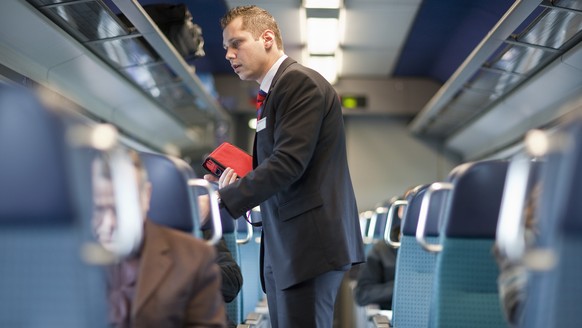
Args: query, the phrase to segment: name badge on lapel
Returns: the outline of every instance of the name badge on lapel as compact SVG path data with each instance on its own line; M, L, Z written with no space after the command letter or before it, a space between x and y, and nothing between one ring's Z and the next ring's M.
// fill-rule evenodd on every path
M256 132L259 132L266 128L266 117L264 117L258 121L257 124L256 128Z

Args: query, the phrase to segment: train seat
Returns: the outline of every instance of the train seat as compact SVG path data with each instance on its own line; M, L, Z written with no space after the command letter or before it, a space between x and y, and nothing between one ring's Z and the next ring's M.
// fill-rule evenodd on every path
M152 191L150 207L147 217L155 223L193 234L200 237L199 230L200 222L195 192L192 187L188 186L188 180L196 178L194 171L189 165L180 159L164 155L144 152L140 152L140 157L146 169L150 181L152 185Z
M392 319L393 327L426 327L428 323L428 318L436 259L435 254L426 252L417 242L415 238L421 203L426 190L427 186L419 186L406 197L408 204L405 209L403 221L401 225L401 237L396 264L395 281L392 306L393 310ZM427 240L434 242L438 239L438 215L442 206L440 199L442 194L436 194L428 213L429 228L427 230Z
M458 165L450 174L448 179L452 187L447 198L440 237L442 250L438 253L434 287L429 320L429 327L435 328L448 327L508 327L500 309L497 281L499 272L492 251L508 162L502 161L482 161Z
M188 180L196 178L194 171L187 163L177 158L164 155L142 152L140 156L148 173L149 178L152 184L152 197L148 217L156 223L186 232L198 237L202 237L201 230L212 230L212 223L210 219L205 226L201 227L196 196L207 192L196 192L195 187L188 186ZM226 245L236 262L241 266L234 221L224 209L221 213L221 231ZM226 304L226 310L230 319L236 323L241 322L242 314L242 297L240 293L233 301Z
M546 156L541 176L541 191L536 218L539 232L532 250L528 255L530 264L536 264L529 271L522 327L582 327L580 308L582 301L582 285L579 280L582 273L582 207L578 191L582 182L582 120L579 116L561 124L556 132L550 138L550 149Z
M0 327L106 327L106 290L99 267L88 265L81 256L83 246L91 240L91 227L90 220L92 207L89 175L90 159L70 148L65 139L65 118L45 109L30 91L0 84Z
M238 233L236 227L236 221L225 209L221 209L220 212L222 227L222 235L226 245L234 259L241 269L241 274L243 271L243 265L240 254L240 247L237 241ZM236 298L227 304L227 314L232 321L238 324L243 321L243 298L242 287ZM245 278L243 274L243 279Z
M257 309L261 310L260 302L264 299L265 295L262 290L260 279L260 243L261 227L249 227L243 218L239 218L236 222L238 231L241 235L244 234L249 236L249 228L252 229L251 238L247 241L240 244L240 256L243 263L242 269L244 280L242 291L243 297L243 318L246 322L249 316L253 318L252 322L259 322L264 319L263 313L256 312ZM251 222L258 222L262 221L260 212L253 210L251 213Z
M387 214L390 203L386 202L375 209L369 225L366 232L366 238L369 242L369 249L377 241L382 239L384 231L386 226L387 218Z

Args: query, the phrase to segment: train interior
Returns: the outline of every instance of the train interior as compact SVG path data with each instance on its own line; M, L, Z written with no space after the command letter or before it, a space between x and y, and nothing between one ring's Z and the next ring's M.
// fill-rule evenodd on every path
M282 29L286 55L322 71L342 100L349 163L366 251L381 241L398 250L391 310L354 303L355 271L346 276L338 297L334 327L510 327L500 302L501 256L527 273L519 327L581 327L582 319L576 309L582 298L579 256L582 237L581 207L575 197L582 165L582 2L574 0L500 1L416 0L412 1L340 0L336 7L310 5L308 0L252 1L272 13ZM252 3L244 0L11 0L0 3L0 298L0 327L105 327L107 317L101 267L133 251L142 232L129 149L139 151L153 185L152 205L148 217L161 224L202 237L197 195L210 194L211 244L223 237L242 271L245 282L237 298L227 304L228 315L238 327L269 327L268 312L259 277L260 229L219 209L212 185L201 178L206 172L201 165L206 155L225 140L251 153L254 135L254 98L259 86L253 81L240 81L225 58L219 19L232 7ZM105 155L112 169L117 208L124 222L114 254L97 247L91 232L91 160L97 154ZM339 32L334 49L318 52L309 46L309 19L335 19ZM175 7L186 9L185 31L171 34L162 21ZM260 221L260 211L254 209L250 221ZM527 228L530 219L534 226L532 239ZM397 227L400 232L396 239L391 233Z

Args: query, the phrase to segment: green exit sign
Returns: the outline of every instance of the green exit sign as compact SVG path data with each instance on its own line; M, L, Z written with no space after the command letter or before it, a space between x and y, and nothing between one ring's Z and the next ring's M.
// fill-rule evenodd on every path
M356 95L343 95L339 98L341 98L342 107L346 108L347 109L363 109L367 107L367 98L366 96Z

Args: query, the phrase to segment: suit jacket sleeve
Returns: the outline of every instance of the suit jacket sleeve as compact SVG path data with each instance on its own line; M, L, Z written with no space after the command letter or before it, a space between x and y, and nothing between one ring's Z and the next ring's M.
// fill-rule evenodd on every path
M301 178L310 162L320 137L320 131L326 111L333 107L330 103L336 96L335 92L330 93L316 76L305 71L290 68L279 80L268 99L268 106L276 108L269 115L276 115L273 137L274 141L272 153L245 177L219 191L224 204L233 217L239 217L249 210Z

